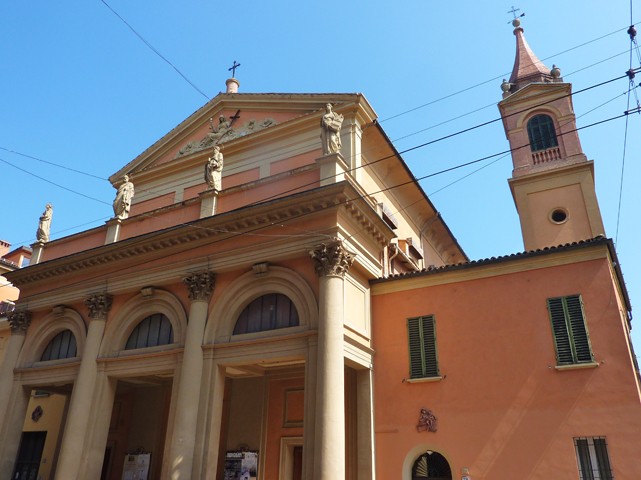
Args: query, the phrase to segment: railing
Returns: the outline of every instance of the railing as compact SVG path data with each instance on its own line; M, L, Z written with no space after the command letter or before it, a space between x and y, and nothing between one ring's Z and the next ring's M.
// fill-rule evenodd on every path
M537 165L545 163L552 161L561 159L561 153L559 147L555 147L544 150L538 151L532 153L533 164Z

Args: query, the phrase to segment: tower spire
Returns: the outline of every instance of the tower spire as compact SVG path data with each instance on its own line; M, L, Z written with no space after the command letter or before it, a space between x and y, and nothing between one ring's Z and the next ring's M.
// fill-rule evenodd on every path
M525 40L519 18L515 18L512 22L516 39L516 55L511 80L502 82L503 100L498 104L506 134L512 150L513 172L509 182L521 223L524 245L527 250L543 248L592 238L605 233L595 192L593 162L588 160L582 150L577 130L571 96L572 91L571 84L562 82L559 69L555 66L550 70L535 55Z
M560 76L560 71L554 65L552 71L541 62L526 41L520 18L514 18L511 24L515 27L513 32L516 38L516 54L513 69L508 83L509 89L503 88L504 92L504 96L515 92L524 86L530 83L547 83L561 81Z

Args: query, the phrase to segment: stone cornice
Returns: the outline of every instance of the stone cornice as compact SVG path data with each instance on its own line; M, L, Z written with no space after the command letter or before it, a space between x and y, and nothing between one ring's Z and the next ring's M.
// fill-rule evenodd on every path
M111 271L120 265L124 267L135 257L137 261L151 261L163 258L220 240L230 239L246 231L292 220L312 214L321 213L340 208L356 219L361 228L381 244L387 243L394 235L366 200L362 199L352 185L347 182L341 182L251 206L179 225L48 261L17 270L6 275L7 279L18 287L47 282L62 275L78 274L88 270L97 275L101 270Z

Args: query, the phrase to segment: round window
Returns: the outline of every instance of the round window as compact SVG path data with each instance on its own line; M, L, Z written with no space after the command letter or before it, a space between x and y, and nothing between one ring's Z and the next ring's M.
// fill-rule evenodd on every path
M555 208L550 214L550 219L553 223L560 224L561 224L567 221L568 217L568 211L562 208Z

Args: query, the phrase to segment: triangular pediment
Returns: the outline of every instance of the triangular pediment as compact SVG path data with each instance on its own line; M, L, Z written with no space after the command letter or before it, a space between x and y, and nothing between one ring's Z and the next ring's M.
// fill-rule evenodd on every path
M344 103L359 102L360 94L223 94L217 96L191 115L134 159L110 177L111 184L117 184L124 174L128 174L135 179L139 175L175 164L199 154L206 155L217 143L224 149L226 145L257 134L276 130L298 119L317 113L329 102L338 106Z
M499 107L508 108L514 104L517 103L521 104L533 99L544 97L552 97L557 98L562 95L571 92L571 83L530 83L502 100L499 104Z

